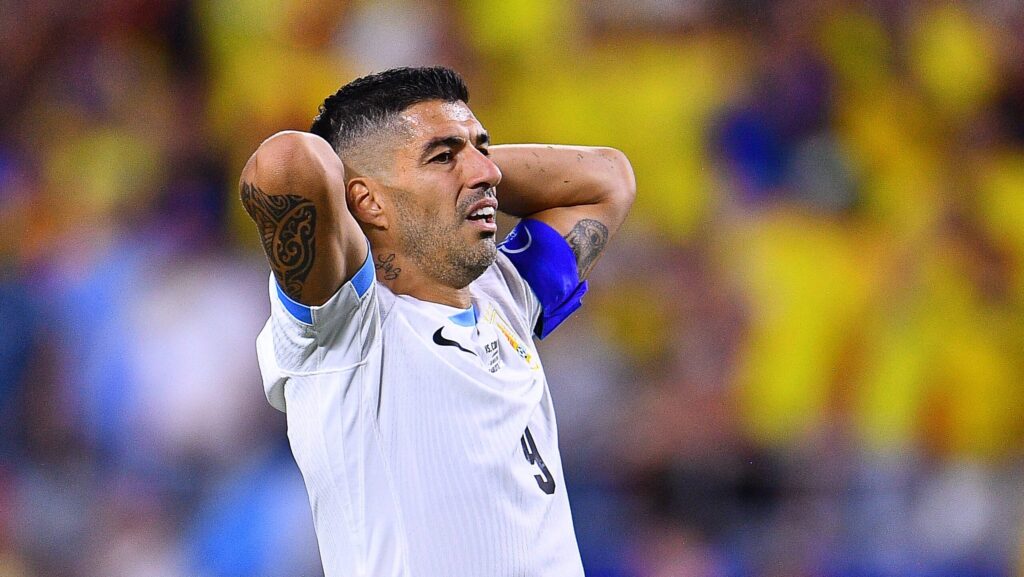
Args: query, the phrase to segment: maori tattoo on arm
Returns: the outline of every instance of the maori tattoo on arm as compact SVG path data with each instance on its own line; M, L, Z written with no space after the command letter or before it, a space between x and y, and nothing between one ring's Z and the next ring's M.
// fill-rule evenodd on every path
M606 245L609 235L607 227L597 220L589 219L581 219L565 237L576 258L580 279L584 278L589 275L590 271Z
M312 268L315 255L316 207L312 201L297 195L268 195L251 183L243 182L241 186L241 200L247 212L257 224L264 250L279 284L288 295L296 299L300 298L304 282Z

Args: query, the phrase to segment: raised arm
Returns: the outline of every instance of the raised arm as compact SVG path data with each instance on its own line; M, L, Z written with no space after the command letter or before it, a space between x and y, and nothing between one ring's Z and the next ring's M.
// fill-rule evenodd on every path
M240 177L240 195L243 206L255 223L270 265L279 285L289 297L303 304L314 306L323 304L356 272L367 256L366 240L347 207L345 193L344 166L330 145L317 135L287 130L276 134L262 143L246 164Z
M635 180L630 163L620 151L609 148L531 144L527 145L497 145L489 147L491 157L501 170L503 175L498 191L499 209L514 216L527 217L545 222L563 235L575 254L580 279L586 278L604 249L610 236L616 232L624 220L636 194Z

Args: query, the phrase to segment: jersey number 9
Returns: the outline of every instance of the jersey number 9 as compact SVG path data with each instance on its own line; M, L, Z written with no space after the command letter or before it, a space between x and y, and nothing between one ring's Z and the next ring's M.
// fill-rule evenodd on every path
M541 474L534 475L535 480L542 491L549 495L554 493L556 485L554 480L538 450L529 428L527 427L521 439L521 443L525 457L531 465L535 465L540 469Z

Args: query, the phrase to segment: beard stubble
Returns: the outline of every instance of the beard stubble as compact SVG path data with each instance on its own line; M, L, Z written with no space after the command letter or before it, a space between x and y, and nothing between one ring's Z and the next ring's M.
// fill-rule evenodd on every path
M400 240L404 252L422 271L447 286L463 288L481 275L496 259L496 246L494 234L467 243L463 228L466 224L465 214L469 207L485 196L478 196L459 203L453 216L445 222L440 223L439 219L410 214L411 211L401 211L397 214L400 225Z

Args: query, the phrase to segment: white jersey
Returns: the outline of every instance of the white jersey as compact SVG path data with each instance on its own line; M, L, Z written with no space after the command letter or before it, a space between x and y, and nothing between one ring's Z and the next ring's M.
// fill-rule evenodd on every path
M505 255L499 252L495 263L469 286L473 307L465 311L396 294L375 281L372 257L324 306L306 307L289 300L270 277L272 315L256 341L267 397L272 405L287 413L288 438L307 487L326 577L486 577L583 576L583 570L573 527L559 453L555 417L547 382L531 336L541 308L538 299Z

